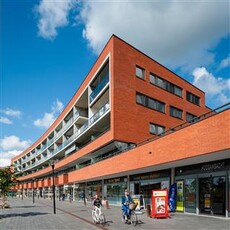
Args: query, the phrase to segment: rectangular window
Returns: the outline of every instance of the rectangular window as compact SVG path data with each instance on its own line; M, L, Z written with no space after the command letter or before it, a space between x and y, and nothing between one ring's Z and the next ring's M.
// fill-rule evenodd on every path
M172 106L170 106L170 116L182 119L182 113L183 111L179 109Z
M159 135L163 133L164 131L165 133L165 127L161 126L156 124L150 123L150 133L155 135Z
M167 91L176 95L182 97L182 88L179 87L175 85L170 82L168 82L168 81L161 78L156 75L152 74L150 74L150 82L155 85L163 89L167 90Z
M142 79L145 79L145 70L143 68L136 66L136 76Z
M136 102L139 104L146 106L146 96L145 96L141 94L136 94Z
M179 96L182 97L182 89L176 86L174 88L174 93Z
M197 116L190 113L186 113L186 121L191 122L197 122L199 119Z
M189 92L188 93L187 91L186 96L187 101L188 101L196 105L200 105L200 98L197 96Z
M139 104L140 104L146 107L159 111L164 113L165 111L165 103L159 101L151 98L142 94L138 93L136 95L136 103Z

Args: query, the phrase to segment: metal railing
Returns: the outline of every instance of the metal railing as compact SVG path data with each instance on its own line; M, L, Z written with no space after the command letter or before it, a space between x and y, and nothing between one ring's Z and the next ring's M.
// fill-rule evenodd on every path
M109 101L97 111L89 120L90 121L86 121L80 129L75 133L67 139L59 146L52 151L49 152L46 156L47 157L43 157L39 160L35 162L32 166L27 166L23 169L26 170L27 170L40 164L45 162L46 160L50 158L54 155L63 150L72 142L78 138L85 130L89 128L102 116L110 109Z

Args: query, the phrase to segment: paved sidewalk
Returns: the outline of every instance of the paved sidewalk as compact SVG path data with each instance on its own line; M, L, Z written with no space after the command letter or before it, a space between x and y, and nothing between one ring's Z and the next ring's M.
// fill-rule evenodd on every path
M92 222L91 215L92 206L88 203L85 207L83 203L77 202L70 203L67 201L56 201L57 211L56 215L53 214L53 210L52 201L48 199L36 199L34 204L32 203L32 199L26 199L22 200L18 198L14 198L9 200L11 208L9 209L0 209L0 230L54 230L52 229L61 230L77 230L98 229L121 230L131 229L172 230L194 230L192 229L201 230L230 230L230 220L223 218L217 218L183 214L173 214L172 218L164 219L153 219L147 217L146 213L138 216L139 221L136 227L122 223L121 220L121 207L112 207L108 210L103 208L106 218L106 224L105 229L98 225L94 225Z

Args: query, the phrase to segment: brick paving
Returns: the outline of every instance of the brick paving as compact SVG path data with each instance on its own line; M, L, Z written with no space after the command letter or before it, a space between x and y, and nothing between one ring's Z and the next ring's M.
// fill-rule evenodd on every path
M94 225L92 221L91 214L92 207L89 203L85 206L80 202L56 201L57 210L56 211L56 215L53 214L53 210L52 201L48 199L36 199L34 204L32 203L32 199L25 198L22 200L18 198L9 199L9 201L11 208L7 209L0 209L0 230L60 230L77 230L98 229L121 230L131 229L172 230L218 230L230 230L230 219L211 217L182 214L177 214L179 213L172 214L172 218L162 219L154 219L147 217L146 212L138 216L138 223L136 227L122 223L121 220L121 207L112 207L109 209L103 208L103 211L106 217L106 225L104 228L98 225Z

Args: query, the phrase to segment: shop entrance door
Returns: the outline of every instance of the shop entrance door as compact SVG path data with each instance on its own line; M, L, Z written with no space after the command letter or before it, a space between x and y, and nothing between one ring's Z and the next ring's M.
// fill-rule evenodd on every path
M200 213L214 215L225 215L225 197L226 181L226 177L224 176L215 176L217 177L212 177L200 178L199 181L199 205Z

